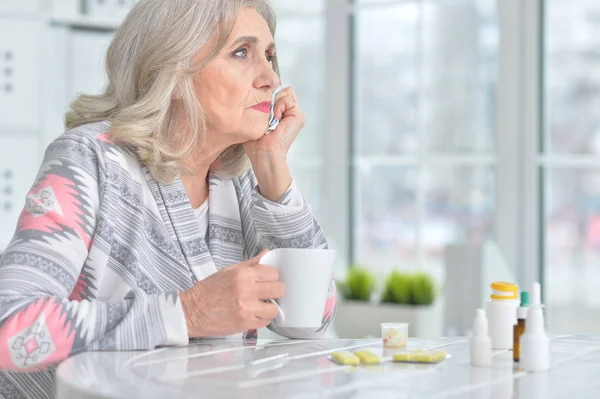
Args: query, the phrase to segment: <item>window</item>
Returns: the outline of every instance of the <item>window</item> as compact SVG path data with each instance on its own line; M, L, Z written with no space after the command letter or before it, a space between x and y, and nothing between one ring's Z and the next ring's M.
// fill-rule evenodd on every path
M600 157L600 124L597 111L600 107L600 4L593 0L547 0L545 7L545 90L545 120L546 128L543 135L539 165L543 172L543 222L544 274L548 289L546 297L550 314L551 329L558 331L574 330L584 332L600 332L600 322L597 316L600 305L597 289L600 284Z
M325 31L324 0L314 0L305 2L273 2L278 18L276 37L282 83L293 85L303 111L307 116L307 123L295 142L289 154L290 168L299 188L318 216L321 210L322 184L322 146L321 139L323 130L325 85L325 47L324 43Z
M494 235L496 145L495 132L495 95L497 83L498 45L497 13L494 0L418 1L402 1L379 4L363 0L354 7L354 77L354 126L352 155L354 192L352 249L355 261L377 272L387 272L393 268L421 268L433 274L439 279L443 278L443 254L445 245L452 243L480 243Z

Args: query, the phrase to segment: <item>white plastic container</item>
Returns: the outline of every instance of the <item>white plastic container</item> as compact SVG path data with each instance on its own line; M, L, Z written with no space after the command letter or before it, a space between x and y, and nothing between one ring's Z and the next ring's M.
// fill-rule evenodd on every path
M527 318L527 322L525 332L520 339L520 364L524 371L529 372L544 372L549 369L550 359L549 338L545 332L543 311L541 305L541 299L540 284L536 281L533 285L531 293L531 303Z
M519 307L518 290L518 285L504 282L495 282L491 284L492 293L486 307L489 329L489 333L493 349L504 350L511 350L513 347L513 327L517 320L517 308Z
M491 339L488 333L488 321L484 309L477 309L476 316L473 325L474 336L471 340L470 345L470 358L472 366L487 366L491 365L492 351Z
M399 322L388 322L386 323L381 323L381 330L383 345L384 348L406 348L408 339L409 323Z

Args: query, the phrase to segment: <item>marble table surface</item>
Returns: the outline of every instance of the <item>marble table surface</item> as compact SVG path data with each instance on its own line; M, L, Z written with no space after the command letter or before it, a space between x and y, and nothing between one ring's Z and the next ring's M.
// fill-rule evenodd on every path
M526 374L513 363L511 351L494 351L492 367L476 368L469 365L469 338L409 339L409 349L443 349L450 357L436 365L385 362L379 365L355 367L335 364L328 358L332 351L368 349L385 356L380 339L364 340L341 339L308 341L278 340L239 341L217 340L196 341L185 347L159 349L146 352L91 352L78 355L63 362L58 368L56 375L56 398L317 398L321 397L346 398L594 398L600 397L600 335L574 336L554 336L551 341L551 370L545 373Z

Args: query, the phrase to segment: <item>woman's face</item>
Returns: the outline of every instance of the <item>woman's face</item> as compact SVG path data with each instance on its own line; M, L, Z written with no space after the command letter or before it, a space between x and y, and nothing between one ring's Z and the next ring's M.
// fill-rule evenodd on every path
M272 66L271 60L275 52L273 37L266 22L258 12L250 8L242 8L229 39L219 54L195 76L195 86L198 97L207 117L208 131L207 138L212 145L226 146L258 139L262 137L268 125L272 91L279 85L279 79Z

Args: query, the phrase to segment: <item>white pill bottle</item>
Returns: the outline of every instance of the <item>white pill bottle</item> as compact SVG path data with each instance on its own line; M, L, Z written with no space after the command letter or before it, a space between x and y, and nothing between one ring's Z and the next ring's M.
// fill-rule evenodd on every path
M489 286L493 289L486 307L489 326L489 334L493 349L510 350L513 348L513 327L517 322L517 309L519 306L519 300L518 285L506 282L494 282Z

